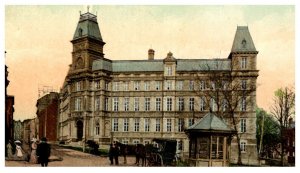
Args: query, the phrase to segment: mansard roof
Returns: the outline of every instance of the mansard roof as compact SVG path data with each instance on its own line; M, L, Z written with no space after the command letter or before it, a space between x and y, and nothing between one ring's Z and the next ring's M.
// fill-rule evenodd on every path
M73 38L73 40L84 37L88 37L93 38L98 40L103 41L102 38L99 27L97 21L97 16L88 12L87 13L80 15L80 18L78 23Z
M206 132L210 131L221 132L231 132L235 131L229 127L228 126L225 122L214 114L212 113L207 113L205 116L196 123L188 128L187 131L191 131Z
M233 43L232 47L231 52L239 53L248 52L257 52L253 41L249 31L248 26L237 26L237 28Z
M154 60L148 61L150 60L119 60L111 61L103 59L98 59L100 60L95 60L93 63L92 70L105 70L115 72L163 72L164 70L164 60L160 59ZM231 60L225 59L177 59L177 64L176 71L197 71L220 70L224 70L228 71L231 70Z

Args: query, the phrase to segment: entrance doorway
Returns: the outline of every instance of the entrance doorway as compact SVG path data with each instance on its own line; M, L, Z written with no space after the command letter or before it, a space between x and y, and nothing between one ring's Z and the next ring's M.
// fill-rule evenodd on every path
M78 141L82 140L83 134L83 122L80 120L78 120L76 124L77 128L77 140L80 140Z

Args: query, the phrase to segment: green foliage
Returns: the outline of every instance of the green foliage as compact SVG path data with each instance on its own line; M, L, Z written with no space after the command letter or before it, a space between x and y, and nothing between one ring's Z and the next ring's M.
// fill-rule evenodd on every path
M256 134L258 151L259 149L261 137L262 127L263 124L263 135L262 146L261 157L271 157L271 153L275 150L276 150L277 144L280 143L280 126L279 124L273 116L269 114L264 110L260 108L257 108L256 111L256 115L257 119L256 124L257 129Z

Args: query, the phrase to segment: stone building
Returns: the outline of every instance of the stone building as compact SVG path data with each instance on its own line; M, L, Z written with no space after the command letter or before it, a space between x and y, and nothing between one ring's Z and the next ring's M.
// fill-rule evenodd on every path
M10 140L14 140L14 122L13 118L14 110L14 96L8 95L7 94L7 88L10 82L8 79L8 68L5 64L5 146L9 142L9 138ZM5 154L6 156L7 152L6 146L5 149ZM6 54L6 51L5 52Z
M71 42L73 46L72 57L72 62L60 92L60 107L58 131L58 140L71 142L89 140L97 141L102 146L107 145L114 140L129 144L148 143L154 138L170 138L178 140L178 150L188 155L189 142L184 130L211 110L214 112L219 104L212 99L208 100L202 96L213 91L216 86L207 77L216 71L228 74L237 82L242 84L241 89L247 90L249 86L256 86L256 80L258 73L256 66L256 60L257 52L247 27L238 25L230 55L223 59L185 59L175 58L170 51L164 59L154 59L154 49L148 49L148 58L141 57L140 60L111 60L104 57L103 47L105 43L102 38L96 16L88 12L80 15L78 24ZM253 164L257 163L256 138L256 117L255 113L256 97L255 87L251 87L255 90L250 94L243 97L234 113L238 118L236 123L241 137L242 159L244 163ZM237 141L233 139L232 143L231 162L237 162ZM226 120L229 124L231 120Z
M51 93L45 95L37 100L37 105L36 103L37 110L36 115L37 113L36 127L37 125L37 138L40 139L43 137L46 137L48 141L57 141L57 120L59 108L59 94L55 92L49 92Z

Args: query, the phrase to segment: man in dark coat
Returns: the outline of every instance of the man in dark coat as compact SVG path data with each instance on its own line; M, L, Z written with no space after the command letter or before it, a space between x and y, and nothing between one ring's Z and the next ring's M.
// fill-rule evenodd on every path
M113 144L110 144L109 152L109 156L110 164L113 165L113 156L114 158L113 153Z
M36 153L37 152L38 159L41 164L42 167L47 167L48 165L51 149L50 145L47 142L47 140L44 136L41 140L41 142L38 146L37 149Z

